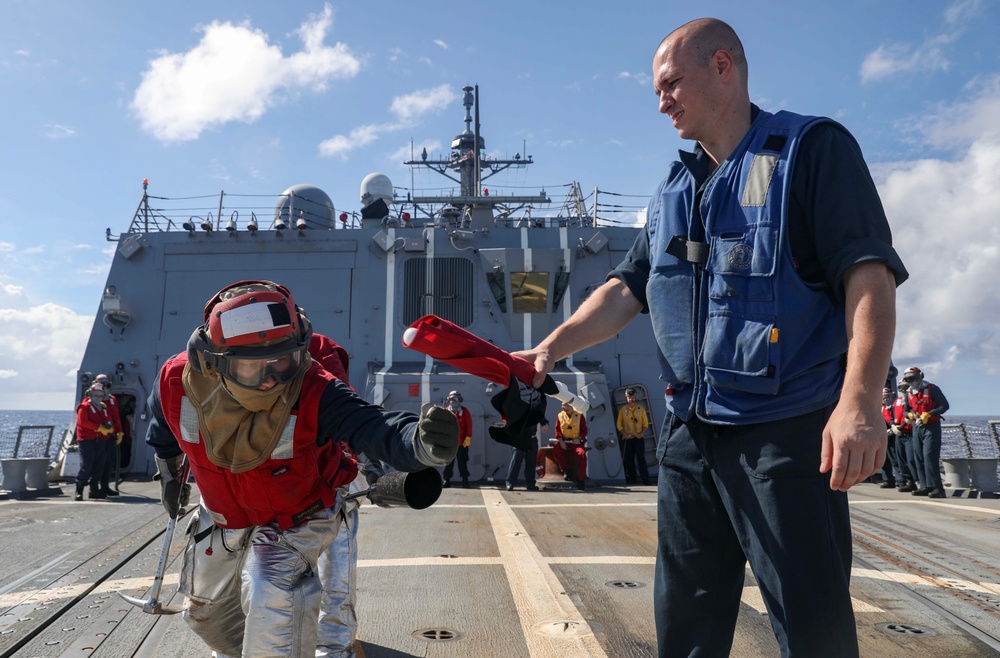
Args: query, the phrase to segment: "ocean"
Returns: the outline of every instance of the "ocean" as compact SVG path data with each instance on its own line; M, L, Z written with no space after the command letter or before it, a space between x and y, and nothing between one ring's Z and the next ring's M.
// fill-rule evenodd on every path
M7 410L0 410L0 458L8 458L13 456L20 425L43 426L50 425L55 427L48 449L50 457L58 452L64 430L68 429L76 418L74 410L56 411ZM49 437L47 432L35 430L23 435L21 444L18 448L18 457L44 457Z
M1000 414L990 416L945 416L942 445L942 457L965 457L970 449L975 457L997 457L1000 450L996 436L991 428L990 420L994 422L993 428L1000 429ZM0 456L10 456L20 425L55 425L53 444L57 445L64 429L69 428L74 418L74 411L48 411L0 410ZM964 438L961 428L949 427L953 425L961 425L965 432ZM969 445L967 450L966 439Z

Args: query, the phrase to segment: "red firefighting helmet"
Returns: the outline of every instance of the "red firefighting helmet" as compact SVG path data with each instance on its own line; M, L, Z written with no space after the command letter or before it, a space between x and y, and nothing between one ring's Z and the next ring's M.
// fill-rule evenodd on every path
M307 360L308 346L312 333L310 324L301 309L296 306L287 288L269 281L240 281L225 288L210 299L205 308L205 323L195 333L189 343L189 352L193 365L198 366L197 357L201 355L206 366L213 368L228 381L249 389L256 389L269 377L273 376L280 383L288 382L296 376Z

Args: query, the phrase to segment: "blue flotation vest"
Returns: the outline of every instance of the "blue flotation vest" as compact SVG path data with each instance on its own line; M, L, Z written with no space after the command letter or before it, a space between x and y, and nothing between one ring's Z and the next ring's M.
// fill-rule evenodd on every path
M683 162L675 162L650 203L647 224L650 246L651 271L646 291L665 381L673 383L675 391L667 406L685 421L694 413L705 421L720 424L749 424L797 416L836 402L841 388L847 344L844 306L835 303L823 285L806 284L794 269L787 229L791 174L801 138L810 127L830 119L760 111L740 145L704 184L699 211L694 208L698 182ZM682 152L682 160L693 156Z

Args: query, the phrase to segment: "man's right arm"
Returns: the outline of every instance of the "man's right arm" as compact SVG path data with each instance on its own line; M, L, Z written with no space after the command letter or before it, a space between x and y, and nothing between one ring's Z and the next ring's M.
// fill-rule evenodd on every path
M621 279L612 278L590 295L570 318L558 327L535 348L513 353L533 363L537 373L533 383L536 388L542 385L546 374L552 370L556 362L581 350L609 339L626 327L632 319L642 311L643 306Z

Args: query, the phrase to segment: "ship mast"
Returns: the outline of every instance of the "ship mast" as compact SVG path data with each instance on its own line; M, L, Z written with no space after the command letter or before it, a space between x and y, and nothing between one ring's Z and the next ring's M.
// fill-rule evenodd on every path
M464 131L452 139L450 160L429 160L426 148L422 151L420 160L411 160L403 163L408 166L428 168L458 183L460 187L459 196L413 196L411 202L417 207L424 205L443 205L437 212L445 216L447 205L458 209L459 222L473 229L493 227L494 221L494 210L498 205L511 206L548 203L552 202L544 192L534 196L499 195L486 193L482 185L486 179L511 167L522 168L534 162L530 155L523 159L519 153L509 160L483 157L485 142L480 133L478 85L464 87L463 104L466 110L464 120L466 126Z

